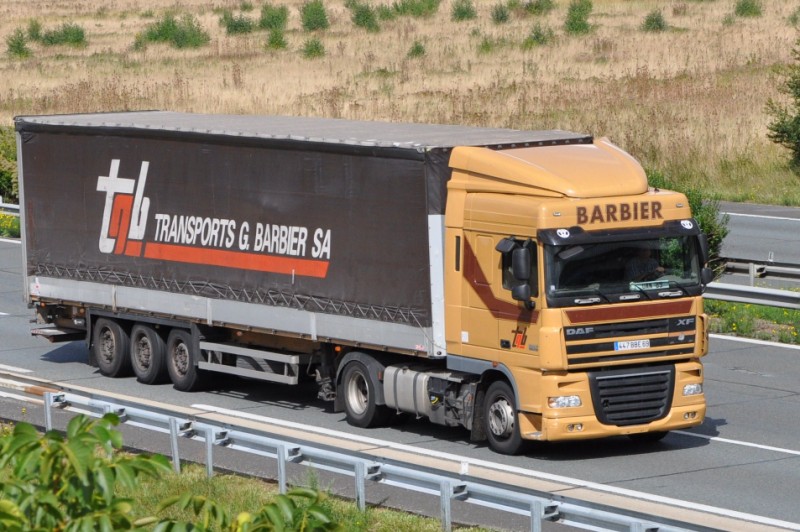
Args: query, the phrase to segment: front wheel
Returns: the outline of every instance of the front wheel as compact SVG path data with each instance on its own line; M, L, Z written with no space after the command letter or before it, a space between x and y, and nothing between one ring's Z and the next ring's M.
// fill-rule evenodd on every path
M104 318L97 318L92 333L92 350L99 369L102 375L115 378L128 376L131 372L131 367L129 355L129 346L130 340L128 334L119 323L112 319Z
M339 393L344 393L344 402L347 422L351 425L366 428L387 425L394 413L386 406L376 404L376 390L367 368L363 363L356 361L348 364L345 368L342 379L342 387Z
M497 453L509 455L519 454L523 449L524 442L521 437L515 405L516 403L514 393L510 385L504 381L496 381L489 386L485 397L484 408L485 430L490 448Z
M173 329L170 333L167 342L167 370L175 389L182 391L195 391L201 389L205 383L204 375L197 365L197 357L193 352L192 336L188 331L180 329Z

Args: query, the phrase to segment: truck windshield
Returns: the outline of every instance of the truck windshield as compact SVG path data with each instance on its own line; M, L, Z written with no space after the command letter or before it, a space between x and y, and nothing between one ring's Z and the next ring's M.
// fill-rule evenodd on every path
M696 236L687 235L623 241L567 245L545 245L546 283L549 306L557 307L605 303L626 302L644 299L660 299L700 294L700 275L701 267Z

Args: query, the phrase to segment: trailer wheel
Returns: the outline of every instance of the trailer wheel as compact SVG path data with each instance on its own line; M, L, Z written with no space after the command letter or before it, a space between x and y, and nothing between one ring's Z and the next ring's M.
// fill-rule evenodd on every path
M342 387L341 391L344 395L344 403L347 422L351 425L365 428L383 426L388 424L394 413L387 406L376 404L376 385L373 381L366 366L359 361L349 362L345 368L342 379Z
M517 454L522 451L524 442L521 438L515 405L515 396L511 387L506 381L498 380L490 385L485 396L484 407L485 430L490 448L497 453L511 455Z
M130 340L128 335L121 325L112 319L98 318L95 323L92 335L92 352L102 375L115 378L129 376L131 372L129 349Z
M197 355L193 353L192 346L193 344L191 334L187 331L180 329L173 329L168 336L167 345L167 359L166 364L168 373L175 389L182 391L195 391L201 389L204 383L203 373L197 366Z
M132 330L130 351L131 363L134 373L139 381L146 384L154 384L165 382L167 378L166 347L164 340L152 327L137 323Z

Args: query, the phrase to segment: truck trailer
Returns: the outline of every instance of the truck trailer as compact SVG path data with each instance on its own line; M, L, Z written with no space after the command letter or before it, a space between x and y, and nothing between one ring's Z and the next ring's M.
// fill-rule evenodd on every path
M555 441L623 435L654 442L671 430L699 425L706 414L701 357L708 352L708 333L701 292L710 279L707 242L683 194L649 187L640 163L607 140L565 131L535 131L295 117L214 115L144 111L16 117L25 299L35 311L37 326L32 332L53 341L86 341L90 361L107 377L135 376L144 385L169 382L184 392L202 388L215 371L263 381L265 386L292 385L314 377L319 395L358 428L389 424L402 412L468 430L472 441L485 441L498 453L520 453L528 440Z

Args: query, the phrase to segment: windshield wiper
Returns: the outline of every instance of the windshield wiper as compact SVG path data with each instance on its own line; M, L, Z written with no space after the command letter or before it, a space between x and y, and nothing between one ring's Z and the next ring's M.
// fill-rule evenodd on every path
M595 288L594 292L597 297L576 298L574 301L576 305L587 305L600 303L604 301L607 303L610 303L610 299L597 288Z
M662 298L673 297L679 297L685 295L689 295L689 292L680 284L676 282L672 283L677 290L666 290L658 292L658 296Z

